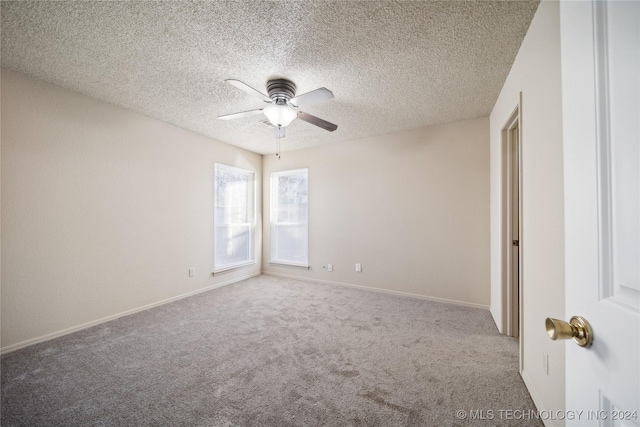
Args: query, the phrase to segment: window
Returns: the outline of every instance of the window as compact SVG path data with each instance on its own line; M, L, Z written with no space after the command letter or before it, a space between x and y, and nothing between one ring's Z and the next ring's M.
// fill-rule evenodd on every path
M254 200L255 172L220 164L215 164L214 209L214 272L226 270L255 262L254 239Z
M270 185L271 191L271 239L270 262L275 263L308 267L308 169L295 170L272 173Z

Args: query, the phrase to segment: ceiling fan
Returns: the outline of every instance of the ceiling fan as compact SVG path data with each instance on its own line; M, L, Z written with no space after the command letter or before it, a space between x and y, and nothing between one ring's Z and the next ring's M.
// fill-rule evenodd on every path
M266 87L268 96L244 83L234 79L226 79L227 83L249 94L257 97L269 104L265 108L218 116L218 119L227 120L256 115L262 113L267 117L266 124L274 126L275 138L283 138L285 134L285 129L291 122L297 118L331 132L335 131L338 126L315 116L298 110L298 107L311 105L335 97L329 89L322 87L295 97L296 87L294 83L286 79L273 79L268 81Z

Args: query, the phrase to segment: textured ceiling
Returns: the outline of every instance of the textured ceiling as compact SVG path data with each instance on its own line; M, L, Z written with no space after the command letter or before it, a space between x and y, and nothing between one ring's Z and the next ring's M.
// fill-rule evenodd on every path
M263 107L263 102L223 82L232 77L264 92L267 79L274 76L287 77L298 86L298 95L323 86L332 90L336 98L302 109L340 126L333 134L297 119L289 127L281 149L289 150L489 115L539 2L535 1L336 1L95 2L91 1L50 2L20 1L1 1L1 44L2 66L262 154L275 152L273 131L260 122L261 115L230 121L217 120L216 116Z

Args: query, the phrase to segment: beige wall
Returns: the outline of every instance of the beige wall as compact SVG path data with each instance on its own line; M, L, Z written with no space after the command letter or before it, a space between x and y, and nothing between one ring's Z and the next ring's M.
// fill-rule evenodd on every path
M283 154L282 161L270 156L264 158L265 177L272 171L309 166L311 183L310 271L270 265L257 249L257 266L212 276L213 163L218 162L256 170L262 176L263 157L4 69L2 75L2 349L6 351L170 299L259 273L261 257L265 272L363 286L486 307L489 303L488 119L484 118ZM328 262L335 264L332 274L321 268ZM355 262L363 263L363 273L354 272ZM188 278L188 267L196 268L196 277ZM262 239L259 226L255 237L258 248ZM268 219L265 223L265 246L268 247ZM268 199L269 183L260 183Z
M550 341L546 334L543 321L549 316L564 319L564 261L562 121L559 19L558 3L542 1L534 18L490 117L491 161L491 311L498 325L503 323L501 270L502 214L501 208L503 201L501 167L502 156L501 131L517 104L522 91L522 187L523 218L521 242L523 261L523 334L524 340L523 377L539 409L556 410L564 409L564 343ZM543 372L543 353L549 355L549 375Z
M214 162L256 170L260 187L262 156L233 147L144 116L2 69L2 190L2 349L6 350L165 300L260 273L260 226L256 235L256 266L213 276L213 180ZM195 268L196 277L188 278L189 267ZM260 199L258 190L258 221L260 225Z
M265 156L263 166L264 226L263 272L335 282L447 300L485 307L489 305L489 183L488 118L473 120L329 145L310 149L283 153L280 161L274 156ZM309 167L310 193L309 270L269 264L269 176L272 171ZM333 273L321 268L328 263L334 264ZM355 263L362 263L363 272L355 273Z

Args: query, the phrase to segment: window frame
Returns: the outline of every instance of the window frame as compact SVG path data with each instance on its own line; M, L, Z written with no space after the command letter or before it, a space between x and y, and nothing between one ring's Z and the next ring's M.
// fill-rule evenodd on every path
M256 246L255 242L256 214L256 172L251 170L216 162L214 165L214 190L213 243L214 247L213 270L214 274L256 264ZM216 211L218 208L218 196L217 191L218 187L217 183L219 170L236 173L247 176L249 181L247 195L247 216L248 222L239 223L227 222L223 224L218 224L216 220ZM219 232L219 228L233 226L248 226L249 230L249 258L238 262L224 264L220 266L218 264L217 253Z
M298 168L289 170L277 171L271 172L269 185L270 191L270 233L269 256L269 264L297 267L310 269L309 258L309 206L310 202L309 191L309 168ZM299 223L280 223L274 222L277 218L279 204L278 203L278 178L282 176L288 176L302 174L303 172L306 176L307 184L307 212L306 221ZM274 227L278 224L292 225L299 224L304 224L305 228L307 242L306 243L306 258L305 262L298 262L288 259L274 259Z

